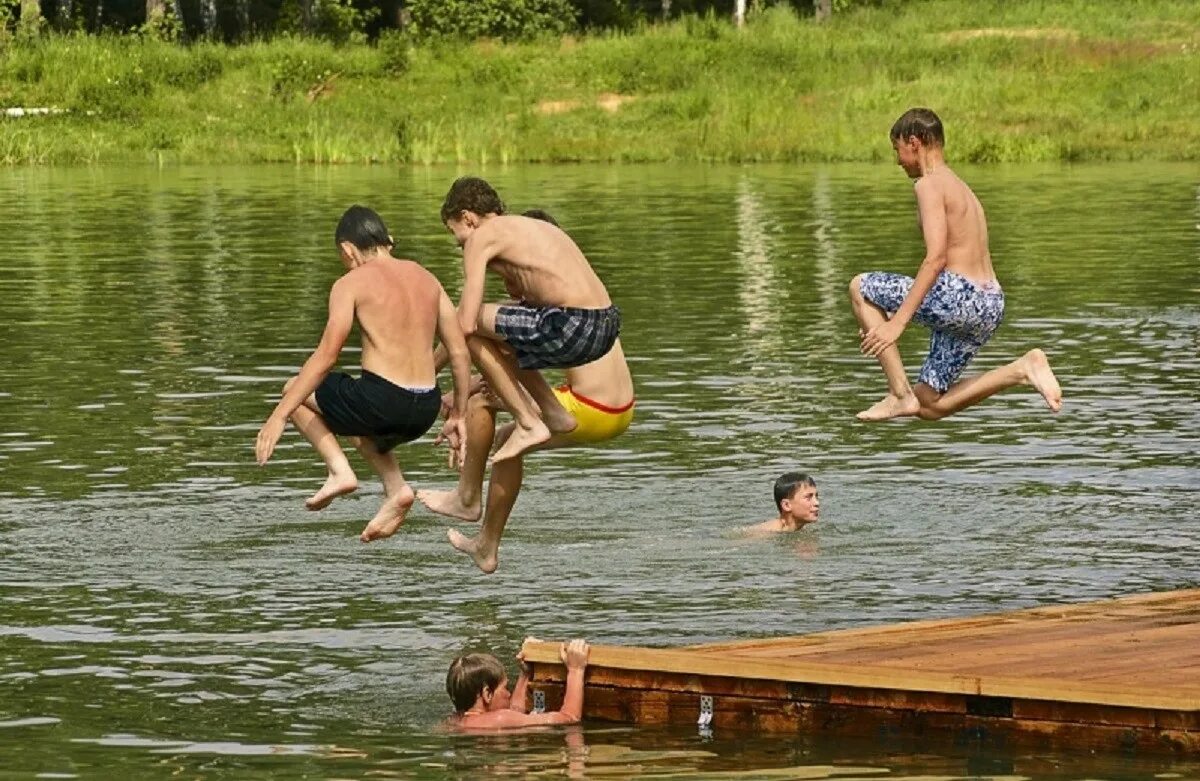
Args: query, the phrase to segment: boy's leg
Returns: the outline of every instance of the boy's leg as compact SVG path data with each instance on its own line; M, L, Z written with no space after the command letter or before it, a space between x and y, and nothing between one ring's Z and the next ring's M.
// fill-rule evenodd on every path
M877 357L888 382L888 395L868 409L856 414L858 419L866 421L878 421L900 416L916 415L921 407L908 381L898 348L894 343ZM852 279L849 290L854 312L863 333L886 322L887 316L884 310L867 300L862 294L862 284L865 274L859 274Z
M467 451L456 489L446 491L438 491L423 489L417 492L417 497L427 508L436 513L473 522L479 520L482 506L481 498L482 486L488 455L495 437L496 421L496 410L481 392L470 398L466 415L467 437Z
M541 372L533 369L522 369L518 368L516 374L518 380L529 393L540 412L543 420L552 433L568 433L577 426L577 421L562 405ZM496 331L495 322L500 304L485 304L481 310L477 325L476 335L506 345L504 338Z
M304 502L308 510L320 510L329 505L336 497L350 493L357 489L357 478L337 439L320 416L314 394L291 414L291 422L313 446L326 464L328 473L326 482L314 495ZM289 380L284 392L293 381Z
M517 377L517 368L514 358L501 350L499 344L486 338L472 335L467 341L473 360L487 381L490 389L513 416L516 428L506 444L491 459L492 463L514 457L549 440L552 433L522 390Z
M486 504L481 531L475 537L469 538L452 528L446 534L453 547L471 557L483 572L489 574L495 571L498 565L498 545L519 493L523 477L523 458L517 457L494 463L489 482ZM573 443L557 435L537 449L547 449L568 446Z
M385 494L385 499L376 514L364 529L360 536L363 543L392 536L402 524L415 499L415 494L404 478L392 453L380 453L371 440L365 437L355 437L353 441L359 452L381 479Z
M1004 389L1023 384L1032 385L1043 397L1048 407L1056 413L1061 409L1062 401L1061 388L1042 349L1033 349L1020 358L1004 366L961 381L949 387L944 394L939 394L936 389L923 382L917 384L914 393L920 401L920 417L924 419L939 419L960 411L979 402Z

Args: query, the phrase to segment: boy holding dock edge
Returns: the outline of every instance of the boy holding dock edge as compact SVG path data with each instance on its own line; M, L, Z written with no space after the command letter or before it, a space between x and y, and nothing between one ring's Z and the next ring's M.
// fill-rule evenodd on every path
M517 657L521 665L521 673L510 695L507 686L507 676L503 664L492 654L469 654L456 658L451 664L447 674L446 687L456 711L450 725L463 730L490 730L576 723L581 721L584 696L584 676L590 648L584 640L576 639L560 647L560 657L568 670L562 709L551 713L531 714L524 711L530 670L521 653Z

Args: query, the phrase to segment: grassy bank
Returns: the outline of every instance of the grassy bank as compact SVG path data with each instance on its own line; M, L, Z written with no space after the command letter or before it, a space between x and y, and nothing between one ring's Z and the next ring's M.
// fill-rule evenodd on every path
M859 10L821 26L783 11L765 13L740 32L721 20L689 19L632 33L508 45L489 42L411 46L401 37L350 47L294 39L232 47L206 43L184 46L130 37L60 37L0 43L0 106L57 107L66 113L0 120L0 161L9 164L38 163L291 161L325 163L361 162L680 161L876 160L890 155L885 133L896 116L910 105L930 105L946 119L952 157L977 161L1200 160L1200 4L1192 0L1131 0L1102 4L1083 0L914 0L895 10Z

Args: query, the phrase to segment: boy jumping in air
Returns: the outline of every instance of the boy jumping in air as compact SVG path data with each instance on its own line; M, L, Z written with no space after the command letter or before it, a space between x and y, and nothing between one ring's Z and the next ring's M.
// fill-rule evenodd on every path
M856 416L863 421L875 421L911 415L932 420L956 413L1004 389L1021 384L1034 386L1054 413L1061 408L1063 393L1043 351L1035 348L1005 366L959 381L959 376L1000 324L1004 313L1004 295L994 273L988 247L987 225L983 208L971 189L946 165L943 155L944 137L942 123L932 110L917 107L902 114L889 133L899 166L914 180L926 254L915 278L879 271L856 275L850 285L850 297L860 328L862 353L878 358L888 381L888 395ZM911 320L931 329L930 349L915 387L909 384L896 343Z
M329 471L325 484L305 503L309 510L321 510L334 499L357 489L357 478L334 435L347 435L381 479L387 498L361 534L363 542L391 536L402 523L415 498L390 451L398 444L416 439L432 428L441 407L441 394L437 387L433 344L436 333L452 367L455 403L442 432L456 451L465 456L465 425L460 411L466 408L470 378L468 353L455 308L436 277L417 263L391 257L392 240L381 218L369 208L355 206L346 211L336 229L335 240L346 273L333 284L329 297L329 316L321 341L296 376L285 383L283 396L257 435L256 457L260 466L269 459L289 419L321 455ZM361 378L331 372L356 320L362 333Z
M570 432L578 425L575 417L565 409L538 370L545 368L570 368L590 363L604 357L617 341L621 317L598 276L571 237L550 222L521 215L507 215L496 191L482 179L464 176L453 183L442 206L441 217L463 251L464 283L458 308L459 320L473 358L492 391L514 417L514 430L492 458L493 463L510 459L550 440L553 434ZM490 269L499 275L516 302L484 303L485 274Z

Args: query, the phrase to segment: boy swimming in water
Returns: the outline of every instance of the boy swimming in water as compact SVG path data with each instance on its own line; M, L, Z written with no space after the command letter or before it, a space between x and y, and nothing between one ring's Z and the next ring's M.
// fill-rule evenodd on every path
M492 457L493 463L510 459L550 440L553 434L570 432L578 423L563 406L538 370L545 368L571 368L599 360L613 348L620 330L620 315L603 284L573 240L558 227L544 220L508 214L496 191L482 179L464 176L453 183L442 206L441 217L463 251L464 283L457 312L473 358L491 389L515 418L512 433ZM498 274L516 302L483 303L485 276L489 269Z
M820 505L818 490L814 479L809 475L798 472L788 472L779 477L774 484L773 493L778 512L777 517L749 527L745 531L752 534L763 533L798 531L808 525L818 521Z
M525 709L526 693L530 674L528 666L520 654L521 673L510 695L507 686L507 675L503 664L494 655L477 653L460 656L452 662L447 674L446 687L456 711L450 726L463 730L492 730L577 723L581 720L584 697L584 677L590 649L585 641L577 639L560 647L560 657L567 669L564 697L561 710L548 713L527 713Z
M329 315L321 341L296 376L285 383L283 396L258 433L255 455L259 464L267 463L289 419L323 457L329 473L324 486L305 503L309 510L321 510L334 499L357 489L357 478L334 435L347 435L383 482L386 500L361 534L363 542L392 535L402 523L415 498L390 451L399 444L421 437L434 424L441 406L441 395L437 387L433 344L436 333L452 367L455 403L442 432L461 453L465 447L465 425L460 412L465 408L470 379L468 353L455 308L435 276L415 262L391 257L392 240L381 218L370 209L356 205L345 212L335 231L335 242L346 273L333 284L329 296ZM331 372L356 320L362 333L361 378Z
M856 416L861 420L874 421L913 415L932 420L956 413L1010 386L1031 384L1055 413L1062 407L1062 391L1043 351L1035 348L1005 366L959 381L959 376L1000 324L1004 314L1005 298L992 267L984 209L972 191L945 163L943 123L931 109L915 108L900 116L889 133L899 166L914 180L926 254L915 278L892 273L872 272L855 276L850 285L850 297L860 328L862 353L878 358L888 381L888 395ZM909 384L896 343L911 320L931 328L930 349L915 387Z

